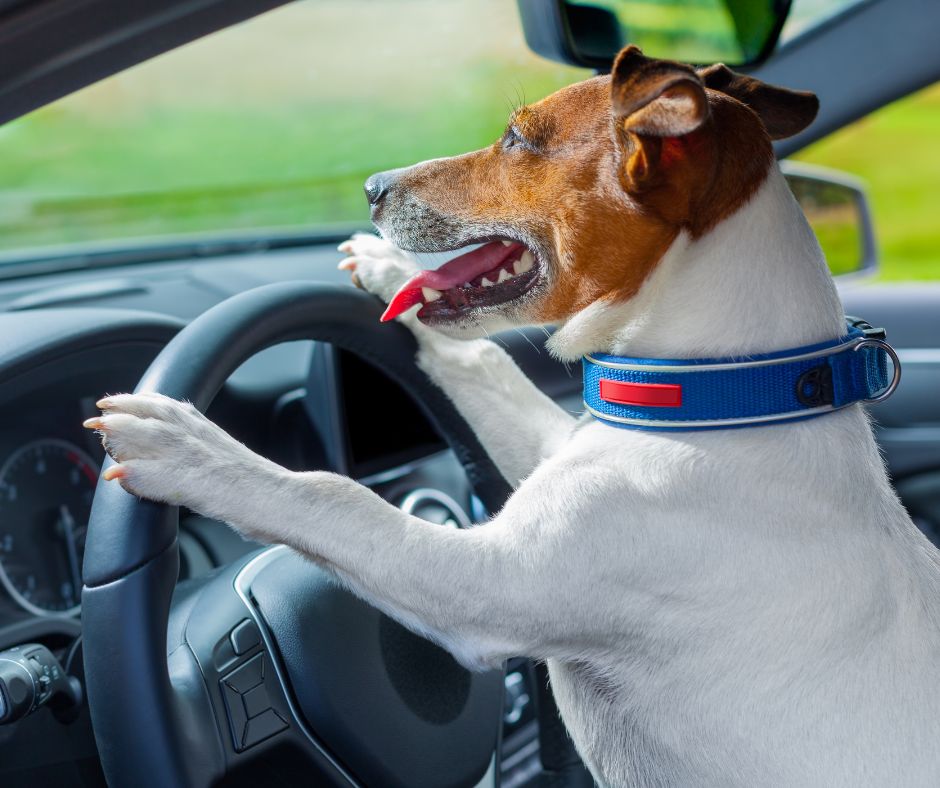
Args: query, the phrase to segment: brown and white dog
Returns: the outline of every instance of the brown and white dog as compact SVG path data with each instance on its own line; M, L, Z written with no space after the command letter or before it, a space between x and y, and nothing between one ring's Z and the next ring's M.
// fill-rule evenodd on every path
M119 463L107 474L140 496L188 506L261 541L285 543L329 565L351 588L407 625L447 646L466 665L492 665L517 654L545 660L569 734L602 785L940 785L940 564L890 488L865 412L858 404L808 422L712 432L639 432L570 416L534 387L496 344L476 336L513 325L554 323L550 351L568 361L590 352L669 358L740 356L831 340L844 332L841 306L816 240L776 166L770 140L800 132L816 115L816 97L767 85L719 66L700 70L647 57L631 46L620 54L610 75L576 84L514 113L503 138L481 151L374 176L366 184L375 222L385 237L356 236L341 247L359 284L386 300L419 339L418 363L448 393L516 492L491 522L468 530L443 529L405 514L348 478L326 473L291 473L250 452L185 404L155 396L118 394L101 402L105 415L90 421ZM419 271L411 251L444 251L484 243L433 272Z

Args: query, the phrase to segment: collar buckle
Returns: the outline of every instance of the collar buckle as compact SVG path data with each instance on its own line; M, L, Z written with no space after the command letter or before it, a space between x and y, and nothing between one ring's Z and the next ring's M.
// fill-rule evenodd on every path
M887 336L886 328L874 327L864 319L854 316L846 315L845 320L850 326L859 330L865 335L866 339L871 339L885 341Z

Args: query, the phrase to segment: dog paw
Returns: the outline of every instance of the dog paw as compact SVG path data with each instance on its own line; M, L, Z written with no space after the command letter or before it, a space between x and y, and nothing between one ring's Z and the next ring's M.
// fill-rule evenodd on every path
M168 504L186 506L207 516L224 519L246 490L251 488L260 471L273 464L257 455L210 421L191 404L153 393L109 395L97 403L103 415L86 420L83 426L97 431L107 452L117 464L106 469L103 475L106 480L117 479L125 490L140 497Z
M350 271L354 283L363 289L381 298L387 304L403 284L415 274L420 268L414 256L396 247L391 243L377 236L364 233L358 233L338 246L338 250L349 255L339 263L339 269Z

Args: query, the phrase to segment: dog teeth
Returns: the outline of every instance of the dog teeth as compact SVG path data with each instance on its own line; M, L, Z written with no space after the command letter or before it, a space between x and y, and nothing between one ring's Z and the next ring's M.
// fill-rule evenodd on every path
M504 269L500 269L499 276L497 280L497 284L501 283L510 279L511 277L509 273Z
M484 276L482 279L481 284L482 287L492 287L495 283L490 281Z
M441 297L441 293L437 290L430 288L426 287L422 287L422 295L424 299L425 303L430 303L437 300Z
M526 250L521 257L521 258L514 263L514 271L517 276L528 271L531 270L534 264L534 257L530 251Z
M500 242L504 245L503 246L507 247L511 246L513 242L508 240L503 240Z

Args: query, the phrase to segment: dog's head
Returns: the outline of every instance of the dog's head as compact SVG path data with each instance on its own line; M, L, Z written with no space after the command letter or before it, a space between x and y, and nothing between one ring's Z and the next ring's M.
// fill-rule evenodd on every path
M776 88L718 65L697 71L685 64L648 58L632 45L619 53L610 76L598 77L567 87L534 104L515 110L501 139L483 150L371 176L365 184L374 223L389 240L410 251L449 251L473 244L485 245L415 277L396 295L388 314L392 316L417 303L423 303L418 315L423 322L459 333L517 325L562 322L598 300L621 301L631 298L681 231L696 239L737 210L763 181L774 158L770 140L794 135L813 121L819 104L813 94Z

